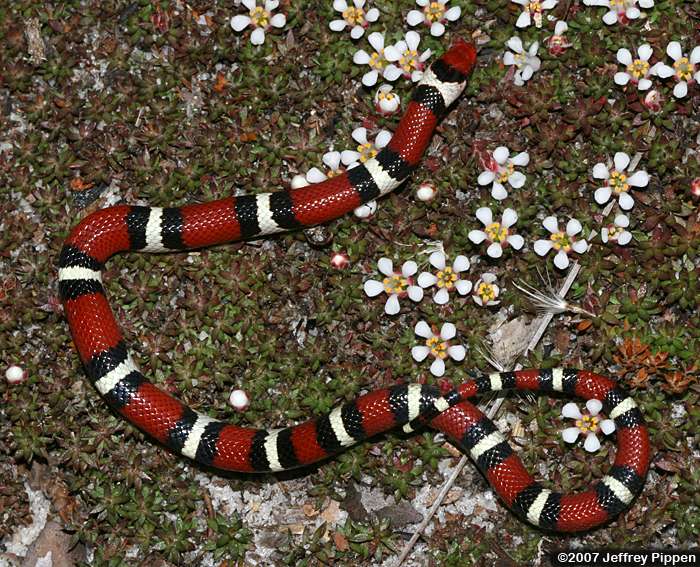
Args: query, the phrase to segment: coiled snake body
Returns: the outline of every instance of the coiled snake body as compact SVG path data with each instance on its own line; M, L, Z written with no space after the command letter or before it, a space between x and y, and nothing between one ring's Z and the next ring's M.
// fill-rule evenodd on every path
M417 165L439 120L463 91L477 57L473 46L460 40L425 72L390 143L376 157L322 183L295 190L243 196L176 208L117 206L93 212L71 231L59 258L59 291L75 344L89 377L109 405L133 424L181 455L220 469L247 472L279 471L312 464L367 438L396 427L425 424L445 433L454 444L469 454L508 507L524 519L543 528L560 531L586 530L605 522L627 507L642 488L649 461L649 435L634 401L616 387L613 381L587 371L564 369L522 371L484 376L444 393L431 386L411 384L373 391L334 409L328 415L280 430L261 430L233 425L199 414L148 381L135 365L109 306L102 283L101 270L110 256L123 251L163 252L198 248L327 222L397 188ZM567 496L548 490L533 480L498 429L468 400L482 393L506 389L557 392L603 401L604 410L616 423L618 452L609 473L587 492Z

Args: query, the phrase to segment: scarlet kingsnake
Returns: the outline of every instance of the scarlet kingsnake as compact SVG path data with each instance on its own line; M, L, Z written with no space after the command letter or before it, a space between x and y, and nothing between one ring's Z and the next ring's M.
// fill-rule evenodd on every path
M269 431L235 426L199 414L148 381L137 369L107 302L100 274L106 260L117 252L133 250L156 252L197 248L328 222L398 187L419 163L437 123L462 92L477 58L473 45L459 40L425 72L390 143L376 157L322 183L295 190L227 198L213 202L174 208L116 206L95 212L83 220L69 235L59 259L59 291L74 340L87 374L109 405L132 423L173 450L200 463L222 469L246 472L280 471L314 463L360 441L399 426L409 429L422 423L441 431L471 457L509 508L535 525L558 531L579 531L601 525L626 508L642 489L650 458L648 433L635 402L615 387L615 383L591 372L566 369L532 370L494 374L468 382L445 394L428 385L409 384L373 391L334 409L327 415L292 427ZM481 393L512 389L563 393L602 400L604 411L615 421L619 450L611 471L587 493L566 496L547 490L533 480L496 426L467 400Z

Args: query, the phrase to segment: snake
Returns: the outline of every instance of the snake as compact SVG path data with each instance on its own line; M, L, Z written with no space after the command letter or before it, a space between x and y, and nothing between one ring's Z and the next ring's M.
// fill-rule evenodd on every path
M282 429L260 429L228 423L194 410L148 380L137 366L107 300L101 274L108 258L126 251L161 252L196 249L326 223L398 188L418 165L437 126L463 92L478 58L474 44L459 39L428 67L414 91L388 145L370 159L320 183L296 189L247 194L179 207L158 207L119 205L93 211L75 226L64 243L58 262L59 294L75 345L88 378L112 410L172 451L208 468L246 473L272 473L316 464L355 444L402 426L406 432L424 426L442 432L451 443L470 457L509 510L533 525L556 532L576 532L600 526L627 509L642 490L650 461L649 433L637 404L614 381L591 371L561 368L494 373L477 376L456 387L447 389L420 383L404 383L371 391L341 404L328 413ZM601 400L604 412L615 422L618 447L613 465L601 479L585 492L563 494L550 489L532 477L502 432L470 401L483 393L520 390Z

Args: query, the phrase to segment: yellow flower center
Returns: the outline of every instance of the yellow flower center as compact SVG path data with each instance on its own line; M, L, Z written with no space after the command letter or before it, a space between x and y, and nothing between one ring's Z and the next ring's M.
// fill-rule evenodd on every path
M610 0L610 8L620 13L626 13L627 8L634 7L636 3L636 0Z
M406 49L399 60L399 65L404 72L409 73L414 69L418 69L420 64L419 57L417 50Z
M437 288L445 288L450 290L454 287L454 283L458 280L458 276L451 267L447 267L437 273Z
M640 59L635 59L631 64L627 66L627 72L636 79L640 79L645 77L649 73L650 66L648 62Z
M481 282L477 287L476 292L478 296L479 296L483 303L487 303L492 300L496 299L496 292L495 287L491 284L485 282Z
M609 180L608 183L611 189L617 194L623 193L628 191L630 186L627 182L627 176L623 173L617 171L613 171Z
M362 144L357 147L357 150L360 155L360 162L364 163L368 160L373 158L377 155L378 151L374 145L375 144L369 143Z
M401 295L401 294L405 293L406 289L410 284L409 280L398 274L394 274L394 275L384 278L383 283L385 292L390 295L395 294Z
M424 8L424 12L425 16L429 23L439 22L443 19L446 9L444 4L436 1L433 1Z
M358 7L348 7L342 14L343 19L350 25L361 25L365 22L365 17L364 10Z
M608 227L608 238L612 240L616 240L622 233L624 229L625 228L612 225Z
M517 68L520 69L522 68L526 61L526 57L525 53L514 53L514 63Z
M379 70L383 70L386 65L386 61L383 54L383 50L380 52L375 52L370 56L369 66L373 69Z
M265 28L269 25L270 13L260 6L256 6L249 14L254 27L260 27Z
M383 100L392 101L397 96L392 92L379 91L378 95L377 96L378 100Z
M541 4L539 1L533 1L528 3L525 7L526 11L532 14L541 13L542 9Z
M585 433L592 432L596 432L598 428L598 424L599 418L595 416L585 415L580 419L576 421L576 427L578 427L581 432Z
M439 336L434 336L426 340L426 345L430 350L430 354L436 358L445 359L447 356L448 344L446 341L442 341Z
M496 222L490 224L485 227L485 232L489 241L493 242L498 243L505 241L508 235L508 228L503 227L500 223Z
M568 252L571 250L572 240L570 236L564 232L558 232L551 235L550 240L552 241L554 250Z
M502 184L507 182L509 178L515 171L514 166L510 161L506 165L499 168L499 172L498 181Z
M673 67L675 71L676 77L680 80L684 81L688 81L692 78L694 71L694 65L692 65L687 57L681 57L674 63Z

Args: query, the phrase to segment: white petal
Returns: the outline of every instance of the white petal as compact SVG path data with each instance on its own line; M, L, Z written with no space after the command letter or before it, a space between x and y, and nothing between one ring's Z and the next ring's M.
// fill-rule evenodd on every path
M508 148L504 146L499 146L493 153L493 157L496 162L500 165L504 165L508 159L510 154Z
M584 449L588 452L595 452L599 450L601 445L597 437L594 433L588 433L588 434L584 443Z
M529 12L525 11L519 15L516 21L515 25L519 28L523 28L527 27L531 25L531 18Z
M586 407L591 416L597 416L602 409L602 401L595 399L589 399L586 403Z
M420 35L412 30L407 32L405 38L405 42L410 50L417 50L420 42Z
M637 86L639 91L645 91L650 89L652 85L652 81L646 78L641 78L643 79L640 79Z
M510 245L512 247L516 250L520 250L523 247L524 243L524 239L522 236L518 235L511 235L507 237L507 241Z
M667 45L666 52L671 58L675 61L683 57L682 49L680 43L676 41L672 41Z
M361 25L355 25L351 30L350 34L351 38L356 40L357 39L361 38L364 34L365 30Z
M487 251L487 255L492 258L500 258L504 252L500 243L494 242L488 246Z
M636 172L627 179L628 184L634 187L646 187L649 182L649 176L646 171L641 170Z
M392 294L387 300L385 307L385 312L389 315L394 315L399 312L400 308L398 297L396 294Z
M641 11L636 7L630 7L625 11L625 16L630 20L636 19L640 17L641 13Z
M332 20L329 24L329 28L333 31L339 32L340 31L344 30L348 23L344 20Z
M423 288L414 285L408 287L407 292L408 296L411 300L415 302L419 302L423 299L424 293Z
M506 43L509 49L510 49L516 53L523 53L524 49L520 37L514 36L509 39Z
M490 272L489 272L482 274L481 279L481 280L486 283L493 284L497 279L496 275Z
M479 296L475 294L476 295L472 295L472 297L475 303L476 303L480 306L484 306L483 302Z
M594 198L596 202L601 205L607 203L611 196L612 192L610 187L606 186L597 189L594 194Z
M441 305L448 303L449 299L449 293L446 288L441 288L434 294L433 300L436 304Z
M566 232L569 236L573 236L581 232L582 228L581 224L578 220L574 219L570 219L567 224L566 228Z
M580 240L576 240L572 245L572 248L576 253L581 254L585 253L588 249L588 242L584 239Z
M640 58L644 61L648 61L652 55L653 51L652 47L648 44L642 44L638 49L638 53Z
M552 248L553 244L550 240L545 240L541 239L536 241L533 245L533 248L538 255L543 256L547 254Z
M449 21L454 21L458 19L460 17L461 13L461 9L458 5L449 9L445 12L444 17Z
M421 362L426 359L430 351L429 347L422 345L414 346L411 350L412 357L418 362Z
M242 4L250 11L254 10L256 6L256 0L242 0Z
M631 78L631 77L628 73L624 72L617 72L614 76L614 82L619 85L623 86L628 84Z
M568 443L573 443L579 438L580 431L578 427L569 427L571 428L564 429L561 433L563 440Z
M524 186L526 180L526 176L520 172L516 171L510 175L508 179L509 184L514 188L520 188Z
M608 179L610 175L608 167L601 163L597 163L593 169L593 177L597 179Z
M629 50L625 48L622 48L617 51L617 60L622 64L626 66L630 65L632 62L632 56Z
M517 213L514 209L510 208L506 208L503 213L501 225L506 228L509 228L514 225L517 221L518 217Z
M459 273L468 270L470 266L470 263L467 257L463 255L458 255L453 262L452 268L454 272Z
M411 26L415 26L420 24L425 21L425 17L422 11L415 10L411 10L407 15L406 19L407 23Z
M534 68L529 65L525 65L521 72L521 77L522 81L527 81L531 78L534 73Z
M362 80L362 84L368 87L374 86L376 84L379 75L377 70L371 70L363 75Z
M421 81L424 75L424 71L414 70L411 74L411 81L415 83Z
M367 129L363 127L359 127L354 129L351 135L354 140L358 143L363 145L368 143L367 133Z
M624 210L629 210L633 208L634 204L634 199L627 193L621 193L618 200L620 207Z
M495 178L495 173L491 171L483 171L479 176L477 180L478 184L481 185L486 185L492 182Z
M269 12L273 11L278 8L279 4L279 0L265 0L264 5L264 9Z
M384 68L383 76L386 80L390 81L394 81L398 79L398 78L402 76L403 72L400 68L392 64L391 64Z
M603 243L607 243L609 239L609 233L608 228L604 227L601 230L601 239Z
M385 257L381 257L378 262L378 269L382 274L386 276L390 276L394 274L393 267L393 263L391 259Z
M359 161L362 155L358 152L350 150L345 150L341 152L341 160L344 165L349 166L349 165Z
M465 295L469 293L472 289L472 282L468 280L464 280L460 279L455 282L455 287L460 295Z
M617 152L614 156L613 162L614 160L615 169L619 172L624 171L628 166L630 162L630 156L624 152Z
M446 259L445 255L441 252L434 252L430 255L429 260L430 264L434 266L437 270L444 270L446 263Z
M503 57L503 61L504 65L509 66L513 65L516 63L515 59L515 55L511 52L510 51L506 51Z
M528 166L530 159L529 152L520 152L514 156L511 160L512 163L517 166Z
M322 160L327 167L333 171L337 171L340 166L341 158L340 152L335 151L333 152L328 152L323 155Z
M423 272L418 276L417 281L418 285L424 288L431 287L437 283L437 278L435 275L428 272Z
M551 233L555 233L559 232L558 219L554 216L547 216L543 221L543 226Z
M456 336L456 327L453 323L446 322L442 326L440 333L440 337L444 340L450 340Z
M479 220L486 226L493 222L493 218L491 209L487 207L481 207L477 209L476 214L477 219Z
M561 36L565 34L565 33L568 29L568 24L564 21L560 20L556 22L554 30L554 34L558 36Z
M529 3L529 0L511 0L512 2L517 4L523 6Z
M646 9L654 6L654 0L639 0L639 4L641 7Z
M619 227L626 228L628 227L630 223L629 218L627 215L621 214L617 214L614 220L614 224Z
M402 49L401 41L394 46L387 46L384 50L384 58L388 61L395 62L400 59L405 48Z
M353 56L353 61L355 64L364 65L368 64L370 61L370 56L365 50L359 49L361 50L357 50Z
M366 12L365 19L369 22L374 22L378 20L380 13L378 9L376 8L372 8Z
M407 278L413 275L417 272L417 265L415 261L406 261L402 266L401 272L403 276Z
M369 280L364 283L364 290L366 294L370 297L374 297L378 295L384 291L384 287L382 283L376 280Z
M437 357L433 362L430 367L430 371L434 376L439 377L443 376L445 371L445 364L443 360Z
M431 35L435 37L439 37L443 35L445 31L445 27L442 23L438 22L434 22L431 26L430 31Z
M426 339L430 338L434 336L432 330L430 326L427 322L421 320L415 325L414 331L416 335Z
M674 88L673 93L676 98L683 98L687 95L688 89L687 82L683 81L679 81Z
M373 32L368 36L368 40L373 49L377 52L381 52L384 48L384 35L378 32Z
M695 46L691 52L689 59L690 63L695 64L700 63L700 46Z
M341 12L345 11L348 7L346 0L334 0L333 5L334 10Z
M297 189L310 185L305 176L297 174L293 177L290 183L292 189Z
M660 62L658 62L650 69L650 73L665 79L672 76L676 73L673 68Z
M354 7L363 8L366 2L366 0L353 0Z
M532 43L528 49L528 54L532 57L536 56L539 48L539 43L540 42L536 41Z
M501 183L495 182L492 187L491 196L495 199L500 201L506 198L508 194L504 187Z
M610 419L600 420L599 426L602 432L606 435L608 435L615 431L615 424L613 420Z
M382 149L388 145L392 137L392 133L387 130L381 130L375 138L374 146L378 149Z
M610 25L611 25L615 24L618 20L618 16L616 11L609 11L602 18L605 24Z
M554 263L557 268L564 270L569 266L569 260L567 255L562 249L556 255L554 259Z
M580 419L583 417L576 403L570 402L563 406L561 414L563 417L573 419Z
M466 348L462 345L456 345L448 347L448 353L449 357L456 361L463 361L466 356Z
M257 28L251 33L250 42L254 45L263 45L265 38L265 31L261 28Z
M557 5L558 1L559 0L545 0L541 5L542 9L547 10L551 9Z
M284 27L286 23L286 16L283 14L276 14L270 19L270 23L273 27L280 28Z
M230 24L233 30L237 32L241 31L250 24L251 20L249 16L243 15L237 15L232 18Z
M327 176L317 168L314 167L308 171L306 175L306 179L311 183L319 183L325 181L327 178Z

